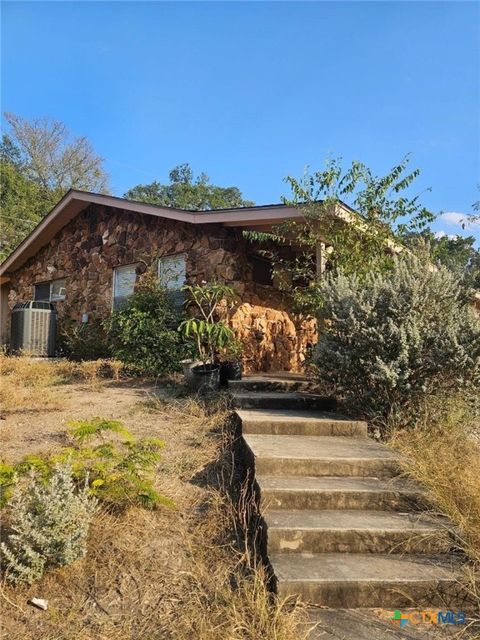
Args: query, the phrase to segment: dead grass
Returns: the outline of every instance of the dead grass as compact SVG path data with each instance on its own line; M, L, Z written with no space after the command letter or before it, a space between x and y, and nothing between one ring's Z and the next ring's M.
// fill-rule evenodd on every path
M426 406L421 424L414 430L397 432L392 437L391 444L405 454L402 464L406 473L414 478L426 488L429 500L436 511L448 517L456 527L456 545L471 559L471 565L465 569L464 587L480 610L480 474L479 470L480 458L479 419L478 407L472 402L467 402L463 397L441 400L437 398L434 404Z
M15 413L33 413L46 410L56 411L65 406L65 395L61 386L77 382L84 382L91 390L100 391L106 378L112 378L119 381L123 366L121 362L114 360L102 360L79 362L74 362L66 360L54 361L23 356L19 357L10 357L0 354L0 372L1 376L0 393L0 405L4 415Z
M148 435L164 439L166 444L156 483L157 488L175 502L174 508L147 511L132 507L123 514L99 513L92 526L87 557L71 566L51 572L32 586L14 586L4 583L1 588L2 638L60 640L297 640L305 636L305 607L297 602L276 600L268 590L265 570L248 550L246 543L247 514L246 493L241 491L239 501L233 496L238 480L232 458L236 438L227 419L229 413L227 396L218 396L207 403L191 398L164 398L166 391L156 388L142 388L138 391L110 380L102 394L89 394L96 402L88 411L97 411L99 404L109 408L107 415L123 419L138 437ZM72 415L80 417L85 393L74 388L69 391ZM33 596L46 598L50 604L46 612L36 610L26 603ZM38 421L47 416L52 430L52 414L36 413Z

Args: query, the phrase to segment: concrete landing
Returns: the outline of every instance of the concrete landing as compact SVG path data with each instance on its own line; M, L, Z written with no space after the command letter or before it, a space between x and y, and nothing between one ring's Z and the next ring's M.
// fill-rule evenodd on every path
M473 624L473 620L467 616L467 624L461 627L453 625L409 624L401 628L399 623L390 621L394 614L394 610L376 609L329 609L312 607L308 610L310 622L306 625L306 630L310 630L309 640L444 640L452 638L459 640L459 632L461 640L478 640L480 636L480 623L466 629L467 625ZM419 611L405 608L403 612Z

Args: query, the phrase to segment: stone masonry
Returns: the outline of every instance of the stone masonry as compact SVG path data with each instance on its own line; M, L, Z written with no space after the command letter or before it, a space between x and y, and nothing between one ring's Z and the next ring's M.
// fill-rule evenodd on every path
M95 205L90 206L60 230L51 241L12 275L9 302L10 309L19 301L33 298L34 283L66 277L66 299L56 303L60 318L78 322L86 312L90 319L108 316L112 306L113 268L137 262L149 267L161 256L180 253L186 254L188 283L215 280L231 284L238 296L238 302L229 313L229 322L244 345L244 364L246 371L268 371L277 370L300 371L308 349L316 340L316 322L290 313L282 294L273 287L256 284L252 279L252 268L248 258L253 249L242 236L241 230L212 224L195 226L187 223Z

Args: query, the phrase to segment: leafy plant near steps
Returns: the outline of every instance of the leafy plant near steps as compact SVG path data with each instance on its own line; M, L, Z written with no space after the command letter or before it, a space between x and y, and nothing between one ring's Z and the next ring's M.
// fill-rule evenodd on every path
M146 438L137 440L129 430L119 421L97 417L87 421L72 421L68 424L73 441L72 446L63 448L60 452L47 457L30 455L24 458L21 463L12 467L5 465L5 471L2 476L0 468L0 481L4 487L4 502L8 499L12 486L14 473L20 476L34 470L44 481L48 481L56 464L69 462L75 481L81 484L88 478L89 492L110 508L121 509L133 504L151 509L159 505L172 506L173 502L154 489L153 472L160 459L160 452L164 445L162 440Z
M6 578L13 582L32 582L41 577L46 569L70 564L86 554L86 543L90 522L97 508L98 500L89 492L87 476L82 486L77 486L69 462L55 464L47 482L43 482L39 474L31 473L29 478L15 486L10 504L12 532L1 546L5 562Z

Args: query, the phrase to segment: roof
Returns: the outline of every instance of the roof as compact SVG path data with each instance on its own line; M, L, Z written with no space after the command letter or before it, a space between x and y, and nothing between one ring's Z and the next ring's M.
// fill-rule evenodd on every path
M301 214L294 208L283 204L277 204L205 211L193 211L160 206L113 196L75 190L70 190L5 260L0 266L0 276L5 275L19 268L42 247L46 245L57 232L91 204L96 204L119 209L128 212L137 213L175 220L192 224L220 224L228 227L259 228L271 225L290 218L301 218Z

